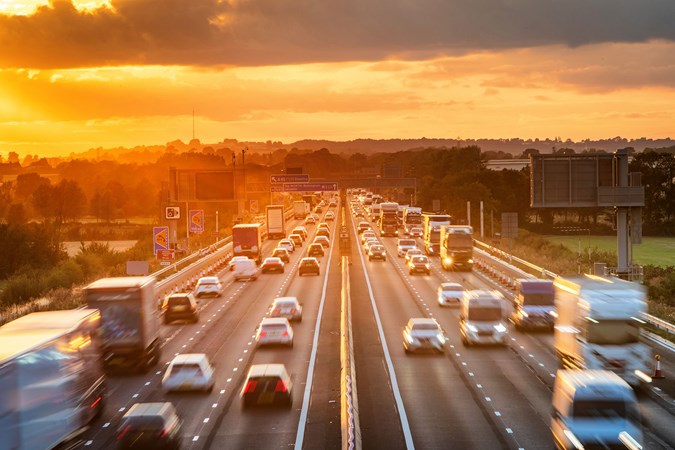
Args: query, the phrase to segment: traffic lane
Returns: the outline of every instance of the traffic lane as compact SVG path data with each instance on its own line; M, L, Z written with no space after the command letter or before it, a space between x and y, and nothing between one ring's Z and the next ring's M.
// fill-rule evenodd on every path
M386 340L398 380L399 387L408 416L415 445L421 448L447 448L449 439L460 448L498 448L504 446L494 424L480 404L476 402L474 391L468 387L462 374L448 358L441 354L407 355L402 344L402 329L410 318L425 316L396 271L386 262L365 262L370 277Z
M270 448L283 447L294 444L298 425L307 375L308 365L314 337L314 331L321 300L325 272L328 266L328 254L321 264L321 276L312 276L294 277L287 289L279 290L275 296L296 296L303 304L303 319L301 323L292 323L294 334L293 348L277 347L261 347L254 350L246 364L232 380L233 388L227 407L218 420L217 427L211 434L206 448ZM242 410L238 396L246 374L251 364L268 364L281 363L285 365L293 384L292 392L293 404L290 410L283 408L267 408ZM257 318L258 323L266 314L274 297L270 297L267 302L267 307ZM335 267L331 264L331 271L335 271Z

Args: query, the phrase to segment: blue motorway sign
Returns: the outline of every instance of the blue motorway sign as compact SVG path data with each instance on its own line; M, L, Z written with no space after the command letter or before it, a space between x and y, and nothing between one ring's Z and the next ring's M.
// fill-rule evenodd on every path
M283 183L283 192L303 192L326 191L338 191L338 182L313 182L311 183Z
M281 174L279 175L270 175L270 183L274 184L275 183L292 183L309 182L309 174Z

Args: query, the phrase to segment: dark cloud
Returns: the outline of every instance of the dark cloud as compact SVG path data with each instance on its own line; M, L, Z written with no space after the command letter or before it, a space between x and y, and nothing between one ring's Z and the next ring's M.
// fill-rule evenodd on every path
M675 27L671 24L675 13L675 0L341 0L111 0L112 10L103 8L90 12L78 12L68 0L57 0L29 16L0 16L0 67L54 68L136 64L170 64L207 66L230 65L265 65L310 62L425 58L484 50L563 44L571 47L604 42L640 42L652 39L675 40Z

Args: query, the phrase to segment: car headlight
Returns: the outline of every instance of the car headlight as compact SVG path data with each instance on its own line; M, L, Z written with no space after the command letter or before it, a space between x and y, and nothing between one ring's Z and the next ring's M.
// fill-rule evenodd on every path
M473 259L469 259L468 262L469 264L473 264L474 260L473 262Z
M407 342L411 344L414 342L413 338L408 334L404 334L404 337Z
M478 331L477 327L473 326L475 325L469 324L468 323L467 328L472 332L477 333Z
M526 311L522 310L520 310L520 315L526 318L529 317L528 313Z
M497 332L502 333L506 332L506 327L502 324L500 323L494 327Z
M430 264L428 263L426 263L425 266L427 269L430 269Z
M446 264L452 264L453 260L451 257L448 257L444 258L445 265Z
M444 335L441 333L440 332L437 336L437 338L440 344L445 344L446 340Z

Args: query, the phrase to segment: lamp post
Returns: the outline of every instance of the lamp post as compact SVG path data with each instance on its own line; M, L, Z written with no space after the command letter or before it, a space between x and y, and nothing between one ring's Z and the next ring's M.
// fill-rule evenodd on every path
M219 238L219 211L216 211L216 216L215 227L216 225L215 233L216 243L218 242Z

